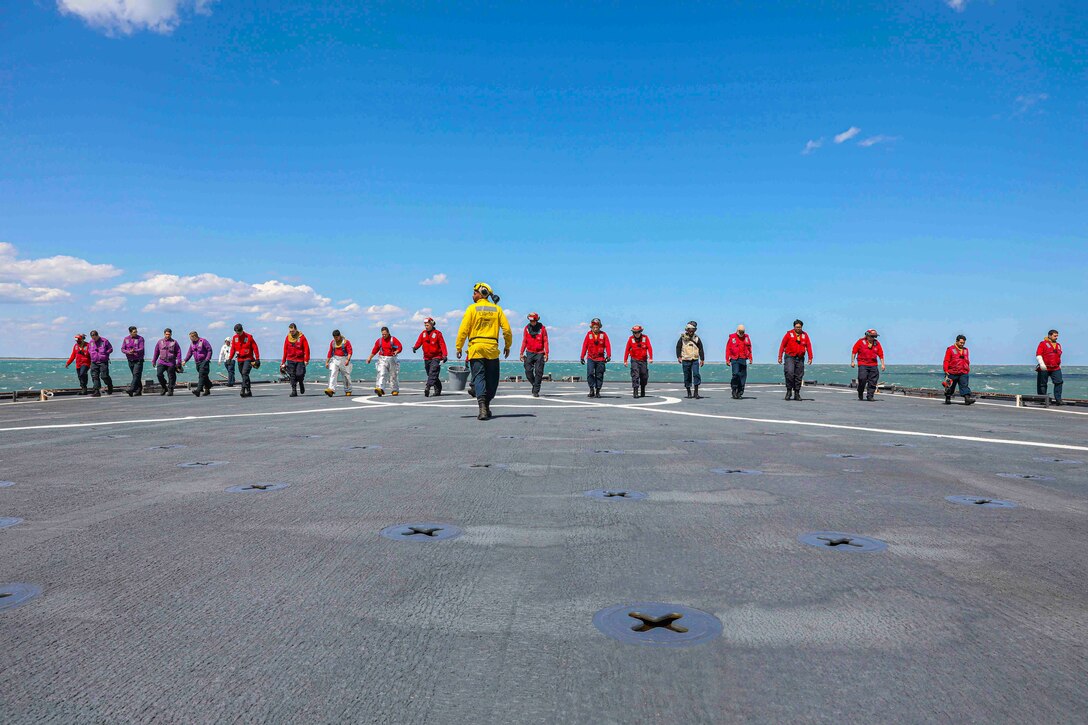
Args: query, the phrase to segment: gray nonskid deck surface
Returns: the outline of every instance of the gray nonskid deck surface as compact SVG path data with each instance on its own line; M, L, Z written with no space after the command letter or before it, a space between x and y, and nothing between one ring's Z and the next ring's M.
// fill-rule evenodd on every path
M475 422L476 404L462 395L427 400L415 385L395 399L288 398L283 385L258 386L251 400L218 389L210 398L119 397L21 404L0 410L0 480L0 516L23 517L24 523L0 530L0 582L36 583L43 595L0 615L5 661L0 693L1 722L729 722L1077 722L1088 699L1088 479L1088 416L999 406L944 406L929 400L882 396L863 404L849 391L805 388L807 402L785 402L778 387L751 386L743 402L710 385L703 401L682 400L676 385L651 386L652 397L636 402L618 380L591 402L580 385L552 385L535 401L522 385L502 384L490 423ZM720 639L679 649L621 644L594 629L593 613L610 605L649 601L676 603L713 613L724 625ZM860 555L805 546L796 537L819 529L853 532L888 542L884 552ZM444 542L396 542L378 536L383 527L421 520L462 526L464 536ZM1018 508L990 509L947 502L955 493L1013 500ZM643 501L600 501L582 493L613 486L649 493ZM225 488L256 482L286 482L285 490L235 494ZM178 468L191 461L225 461L218 467ZM713 473L714 468L760 471L753 475ZM1074 448L1014 445L1026 441Z

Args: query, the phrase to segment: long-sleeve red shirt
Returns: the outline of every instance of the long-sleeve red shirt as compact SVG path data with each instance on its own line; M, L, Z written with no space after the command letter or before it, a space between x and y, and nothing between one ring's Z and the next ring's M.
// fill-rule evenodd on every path
M425 331L421 332L414 345L413 350L422 348L424 360L441 359L446 359L448 355L447 347L442 333L436 329L430 332Z
M589 359L597 361L604 361L611 356L611 347L608 335L604 331L594 334L592 331L587 333L583 343L580 357L583 359Z
M547 357L549 354L549 346L547 330L544 325L540 325L540 330L537 335L530 335L528 324L523 331L523 338L519 355L528 353L542 353Z
M852 349L852 355L856 355L857 364L861 366L878 366L878 360L884 360L884 352L879 340L870 348L864 337L857 341Z
M1052 343L1048 340L1042 340L1037 347L1036 355L1042 357L1047 370L1059 370L1061 366L1062 347L1060 343Z
M342 337L343 342L337 346L335 339L329 342L329 355L325 355L325 359L331 359L335 357L349 357L351 354L351 341L346 338L348 337Z
M236 359L240 361L251 361L260 359L259 349L253 336L243 331L243 332L233 336L229 355L227 359Z
M391 336L389 340L384 339L384 337L380 337L376 340L372 349L371 355L378 354L382 356L392 356L398 354L403 351L403 346L397 338Z
M626 363L629 357L635 360L645 360L653 358L653 350L652 345L648 336L643 335L637 340L632 334L627 341L625 348L623 361Z
M77 344L73 346L71 355L67 362L69 366L74 360L77 367L89 367L91 363L90 356L90 350L88 345L80 346Z
M946 350L943 366L944 373L951 375L958 374L966 374L970 372L969 350L965 347L962 350L953 345Z
M743 359L753 361L751 336L747 335L742 339L735 333L729 335L725 351L725 359L727 364L734 360Z
M334 339L330 342L327 359L331 359L333 357L344 357L351 356L353 353L352 347L350 341L345 338L342 338L342 343L338 347Z
M305 335L300 334L298 340L292 340L289 334L285 339L281 363L289 361L296 362L308 363L310 359L310 349Z
M809 363L811 363L813 358L813 353L810 336L806 333L802 331L798 336L792 329L785 334L782 340L778 354L780 358L784 355L793 357L802 356L807 353Z

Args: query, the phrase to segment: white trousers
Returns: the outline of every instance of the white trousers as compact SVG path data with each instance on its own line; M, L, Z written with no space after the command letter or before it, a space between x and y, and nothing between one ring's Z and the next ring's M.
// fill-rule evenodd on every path
M334 391L336 390L338 376L343 378L344 384L345 392L352 392L351 380L352 364L347 361L347 356L334 356L330 361L329 369L330 373L328 388Z
M399 392L399 359L395 356L378 356L377 363L377 373L376 388L386 391Z

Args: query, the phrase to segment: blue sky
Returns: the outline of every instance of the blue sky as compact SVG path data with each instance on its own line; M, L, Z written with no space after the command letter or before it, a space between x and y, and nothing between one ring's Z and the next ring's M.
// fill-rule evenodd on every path
M727 333L744 321L755 339L757 361L772 361L781 333L799 316L813 335L818 362L843 362L863 329L878 327L891 362L935 362L957 332L967 333L976 363L1031 363L1035 344L1051 326L1062 330L1069 364L1088 364L1084 280L1088 264L1088 5L1074 0L911 0L684 3L346 3L342 4L174 0L41 0L9 4L0 20L0 355L65 355L73 333L96 327L117 339L127 327L197 329L214 339L239 320L276 345L290 320L321 341L334 326L365 342L383 322L411 339L429 309L451 334L475 280L491 281L521 324L533 309L553 328L555 357L574 358L587 320L597 315L618 342L636 321L665 349L692 317L718 359Z

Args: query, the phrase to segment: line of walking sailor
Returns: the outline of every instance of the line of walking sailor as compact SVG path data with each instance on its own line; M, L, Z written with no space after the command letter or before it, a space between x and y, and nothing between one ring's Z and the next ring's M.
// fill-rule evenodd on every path
M499 341L503 339L503 357L509 357L513 336L499 297L486 282L473 285L473 302L465 309L455 344L457 359L462 359L467 342L468 393L479 401L479 420L491 419L490 402L496 396L499 379ZM211 395L210 369L213 346L195 331L189 332L190 344L185 357L168 327L153 348L152 360L162 395L172 396L185 363L193 360L199 383L189 391L198 397ZM114 346L93 329L88 336L77 334L66 368L75 363L81 394L99 397L104 384L108 396L115 390L108 366ZM225 367L229 388L241 377L241 397L252 397L251 371L260 367L258 342L239 323L234 326L235 336L224 339L217 361ZM783 368L787 400L800 401L805 365L813 363L813 344L799 318L781 339L777 361ZM881 372L886 370L885 355L876 329L868 329L851 350L850 366L856 369L858 401L873 402ZM540 397L545 365L550 359L548 332L537 312L528 313L519 354L533 397ZM580 363L585 366L590 398L600 398L612 353L611 342L600 318L593 318L581 346ZM448 361L447 344L434 319L428 317L411 351L422 351L427 377L424 396L442 396L441 366ZM399 396L399 358L404 345L384 326L365 363L378 358L374 394ZM957 390L967 406L976 402L969 385L971 357L962 334L946 349L942 369L945 404L951 404ZM698 322L691 320L675 344L676 360L682 367L687 399L700 399L701 369L706 363L705 347L697 332ZM629 368L633 398L645 397L654 358L652 343L641 325L635 324L625 345L622 364ZM1059 332L1052 329L1036 348L1037 393L1045 397L1052 383L1055 405L1062 405L1063 381ZM284 343L279 372L291 383L291 398L305 394L305 377L311 350L306 336L291 322ZM731 370L730 390L733 399L743 399L749 364L754 362L752 340L742 323L728 338L724 360ZM352 396L352 344L338 329L333 331L325 362L330 377L324 394L333 398L342 379L345 396ZM130 397L143 395L143 370L146 346L134 325L121 345L132 377L125 391Z

